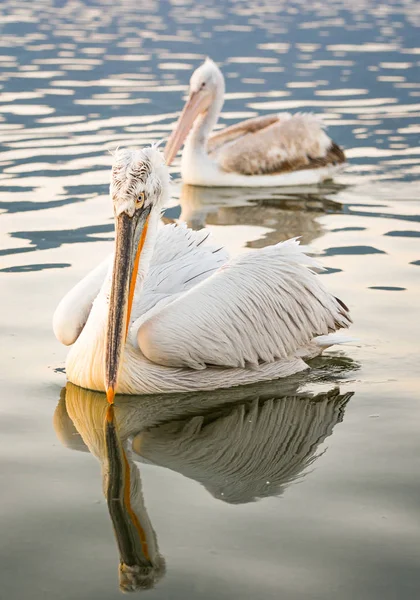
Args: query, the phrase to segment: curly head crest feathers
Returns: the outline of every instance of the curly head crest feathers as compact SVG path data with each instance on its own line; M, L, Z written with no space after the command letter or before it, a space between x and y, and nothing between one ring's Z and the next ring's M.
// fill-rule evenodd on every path
M162 154L156 147L152 146L137 150L123 149L117 150L114 156L114 163L112 169L110 191L114 206L115 217L125 212L131 217L134 213L136 201L140 195L144 193L144 202L145 208L151 204L161 209L169 197L169 173Z

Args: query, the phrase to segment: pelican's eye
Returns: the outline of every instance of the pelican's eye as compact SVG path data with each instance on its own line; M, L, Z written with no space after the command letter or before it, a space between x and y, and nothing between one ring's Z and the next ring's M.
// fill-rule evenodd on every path
M142 208L144 204L145 200L145 195L144 193L140 193L136 201L135 206L136 209Z

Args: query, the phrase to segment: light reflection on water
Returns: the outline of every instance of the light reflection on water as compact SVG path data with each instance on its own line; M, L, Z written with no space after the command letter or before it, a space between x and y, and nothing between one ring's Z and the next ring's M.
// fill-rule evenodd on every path
M21 7L9 1L3 4L3 32L0 44L1 89L0 96L1 130L6 148L27 148L4 173L11 173L21 162L32 163L38 138L48 139L56 150L53 161L62 166L79 152L68 152L68 142L81 145L92 144L91 157L103 158L105 148L114 148L119 144L135 144L160 140L170 128L192 69L208 54L221 63L227 77L227 97L225 107L225 122L231 122L245 111L249 116L258 112L282 110L314 110L324 115L334 135L347 149L352 160L351 173L358 173L358 166L367 162L374 165L369 175L386 172L387 177L408 179L411 169L385 166L380 153L369 151L372 146L398 156L403 148L415 158L418 143L410 129L417 121L420 106L412 94L416 90L419 49L415 45L418 14L415 2L386 7L375 3L328 2L328 18L323 7L297 2L290 6L267 1L261 5L237 1L212 7L204 3L106 3L87 5L43 3ZM400 128L405 129L396 145L390 137ZM272 100L277 94L288 95L288 100ZM78 117L81 125L74 127L67 126ZM388 129L382 136L376 134L377 129ZM57 118L62 126L49 126ZM127 129L138 124L135 132Z
M113 224L107 188L113 148L146 144L166 138L181 108L190 73L208 54L223 67L227 88L222 124L277 110L312 111L323 115L332 137L345 148L351 164L335 183L319 187L269 190L199 189L181 185L175 162L172 202L164 214L167 220L182 218L195 228L206 226L233 255L299 235L322 259L326 284L351 307L357 344L332 351L321 363L321 376L301 382L304 394L321 394L339 384L342 395L354 392L339 428L330 419L311 449L320 456L300 483L253 502L231 505L203 487L215 471L204 469L219 451L240 447L239 457L245 458L250 449L239 434L233 441L239 408L228 406L198 429L188 467L174 449L203 405L185 414L177 403L164 419L165 406L145 405L168 424L155 428L142 412L142 440L162 469L146 463L140 465L147 510L169 570L151 594L156 598L243 599L332 600L412 600L420 595L418 440L418 360L419 342L418 300L420 288L419 95L418 2L332 1L322 3L236 0L92 1L82 3L44 0L34 3L5 0L0 7L0 180L2 308L0 330L2 336L1 469L7 483L3 484L0 594L12 600L26 598L119 598L113 566L118 560L96 466L89 456L66 451L57 441L50 422L64 379L62 369L66 352L52 338L50 318L61 295L112 249ZM285 382L264 396L264 406L284 407L288 430ZM235 489L259 479L242 470L230 483ZM272 433L267 420L267 448L277 448L281 426ZM217 423L234 415L225 438L219 441ZM355 360L360 369L341 375L344 357ZM305 399L306 417L318 408ZM207 431L208 454L199 440ZM85 425L91 405L85 400ZM286 459L279 449L275 463Z

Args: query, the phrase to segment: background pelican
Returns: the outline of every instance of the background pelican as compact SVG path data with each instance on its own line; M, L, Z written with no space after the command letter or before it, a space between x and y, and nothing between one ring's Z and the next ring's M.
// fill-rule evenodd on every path
M185 183L204 186L239 186L252 187L310 184L315 184L332 177L345 161L345 156L341 148L328 137L320 120L312 114L298 114L280 113L249 119L224 129L210 136L220 114L224 99L225 85L222 73L213 61L208 58L193 74L190 81L189 97L174 131L167 142L165 153L167 164L171 163L192 127L183 151L181 166L181 175Z
M332 433L335 426L342 421L345 407L353 393L341 394L338 387L316 395L306 392L297 392L297 380L292 378L283 382L272 382L228 390L185 394L171 394L124 398L117 397L113 407L108 406L105 394L86 390L69 383L63 391L54 416L54 426L60 441L73 449L90 451L101 462L103 487L121 556L120 586L125 592L152 587L165 574L165 562L159 551L157 536L149 517L143 495L140 472L134 461L148 461L171 469L201 483L214 497L225 502L239 504L282 494L288 485L299 478L318 456L317 447ZM109 419L110 410L113 415L111 428L103 426ZM117 511L123 516L115 519ZM122 486L124 494L118 492Z
M328 334L351 324L347 306L325 290L315 272L318 264L301 250L295 239L249 253L229 262L225 248L211 244L208 230L192 231L185 226L167 225L159 228L161 209L168 196L169 176L161 154L154 147L138 151L118 151L112 171L111 192L116 220L115 253L90 273L65 296L55 312L53 326L57 338L65 344L74 344L67 357L66 369L69 380L88 389L106 390L111 403L116 392L134 394L221 388L283 377L308 368L304 360L317 355L336 341Z

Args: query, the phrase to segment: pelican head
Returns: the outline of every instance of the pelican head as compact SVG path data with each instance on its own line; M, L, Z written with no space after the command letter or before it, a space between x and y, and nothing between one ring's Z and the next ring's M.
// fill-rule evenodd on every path
M210 58L206 58L205 62L195 70L190 79L189 93L188 98L177 124L167 143L165 150L165 156L166 162L169 166L182 145L197 117L202 114L207 112L216 99L220 97L223 103L224 89L224 79L222 73L215 63Z
M127 334L138 271L141 260L149 260L144 250L150 217L155 210L159 214L169 192L169 175L161 153L154 146L140 150L118 150L115 155L110 188L114 208L115 222L115 249L108 317L105 360L105 385L109 402L113 403L121 360L122 349Z

